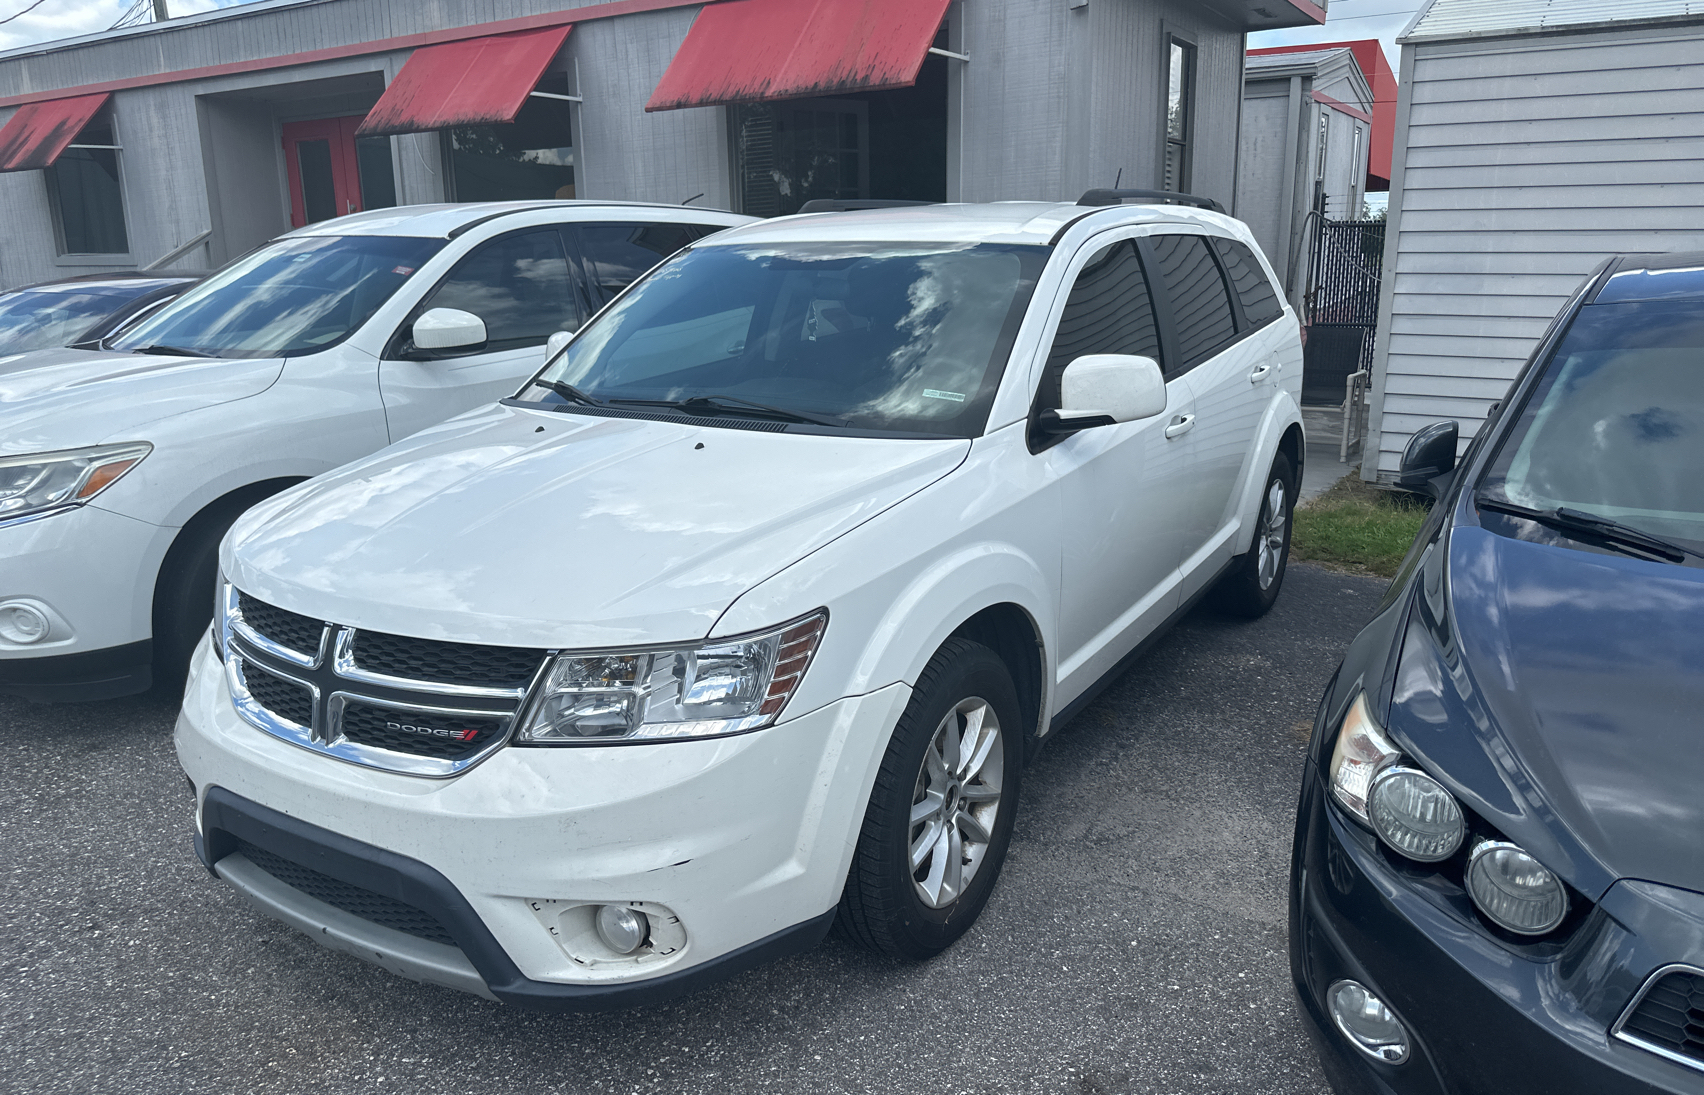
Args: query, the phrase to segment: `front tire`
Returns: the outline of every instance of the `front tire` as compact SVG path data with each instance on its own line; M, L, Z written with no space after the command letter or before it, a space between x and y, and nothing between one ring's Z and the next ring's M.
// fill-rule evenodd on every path
M1212 602L1219 609L1233 615L1255 618L1265 615L1277 600L1287 567L1294 518L1295 474L1288 456L1281 452L1276 455L1268 474L1254 536L1248 552L1238 558L1213 591Z
M1005 664L987 646L957 638L946 641L926 667L894 732L875 782L840 905L838 921L847 935L872 950L920 961L944 951L975 922L996 882L1009 844L1017 806L1022 760L1022 721L1016 690Z

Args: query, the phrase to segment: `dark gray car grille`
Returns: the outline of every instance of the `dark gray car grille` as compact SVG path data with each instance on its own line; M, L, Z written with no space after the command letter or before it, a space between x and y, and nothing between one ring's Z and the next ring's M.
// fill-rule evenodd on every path
M454 939L438 920L429 914L403 902L344 882L299 864L245 841L239 841L238 850L253 864L278 880L315 899L381 926L425 940L450 946L457 946Z
M1621 1033L1704 1065L1704 974L1672 970L1652 985L1622 1025Z
M238 607L247 630L236 628L231 637L237 711L253 726L294 743L364 765L428 776L454 775L502 744L549 652L544 650L448 642L367 631L316 621L238 592ZM291 661L279 648L300 654L303 665Z

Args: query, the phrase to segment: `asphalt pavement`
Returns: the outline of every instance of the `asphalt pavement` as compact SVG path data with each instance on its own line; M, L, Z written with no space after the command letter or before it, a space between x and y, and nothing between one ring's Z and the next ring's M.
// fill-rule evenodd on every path
M172 706L150 699L48 707L0 697L0 1092L58 1093L620 1093L1064 1093L1320 1095L1327 1091L1293 1003L1285 955L1285 886L1298 768L1313 707L1348 640L1368 617L1385 583L1294 565L1275 611L1253 624L1198 610L1058 735L1030 768L1005 874L979 924L949 952L921 966L875 957L840 939L659 1008L589 1015L536 1014L392 977L261 917L196 864L190 846L190 795L171 751Z

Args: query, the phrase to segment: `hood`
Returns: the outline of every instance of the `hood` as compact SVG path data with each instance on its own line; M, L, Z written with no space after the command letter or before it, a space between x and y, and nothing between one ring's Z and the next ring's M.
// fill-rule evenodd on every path
M0 455L48 451L84 446L111 440L150 440L130 432L142 424L258 394L276 381L284 366L284 359L233 360L58 349L0 357Z
M1449 537L1449 629L1411 627L1397 678L1391 728L1414 744L1517 842L1553 845L1528 848L1594 898L1616 878L1642 879L1704 892L1704 626L1704 570L1522 541L1463 525Z
M970 441L839 437L705 427L682 422L611 418L493 406L425 431L368 458L279 495L243 517L224 544L225 573L248 593L296 612L352 626L421 637L518 646L576 648L681 641L706 636L729 603L751 587L953 470L969 451Z

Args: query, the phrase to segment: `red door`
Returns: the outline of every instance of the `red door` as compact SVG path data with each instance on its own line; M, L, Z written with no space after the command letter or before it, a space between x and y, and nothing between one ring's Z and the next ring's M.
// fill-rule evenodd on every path
M298 227L359 211L363 209L358 160L354 133L362 117L351 116L322 120L286 123L282 128L292 202L292 226Z

